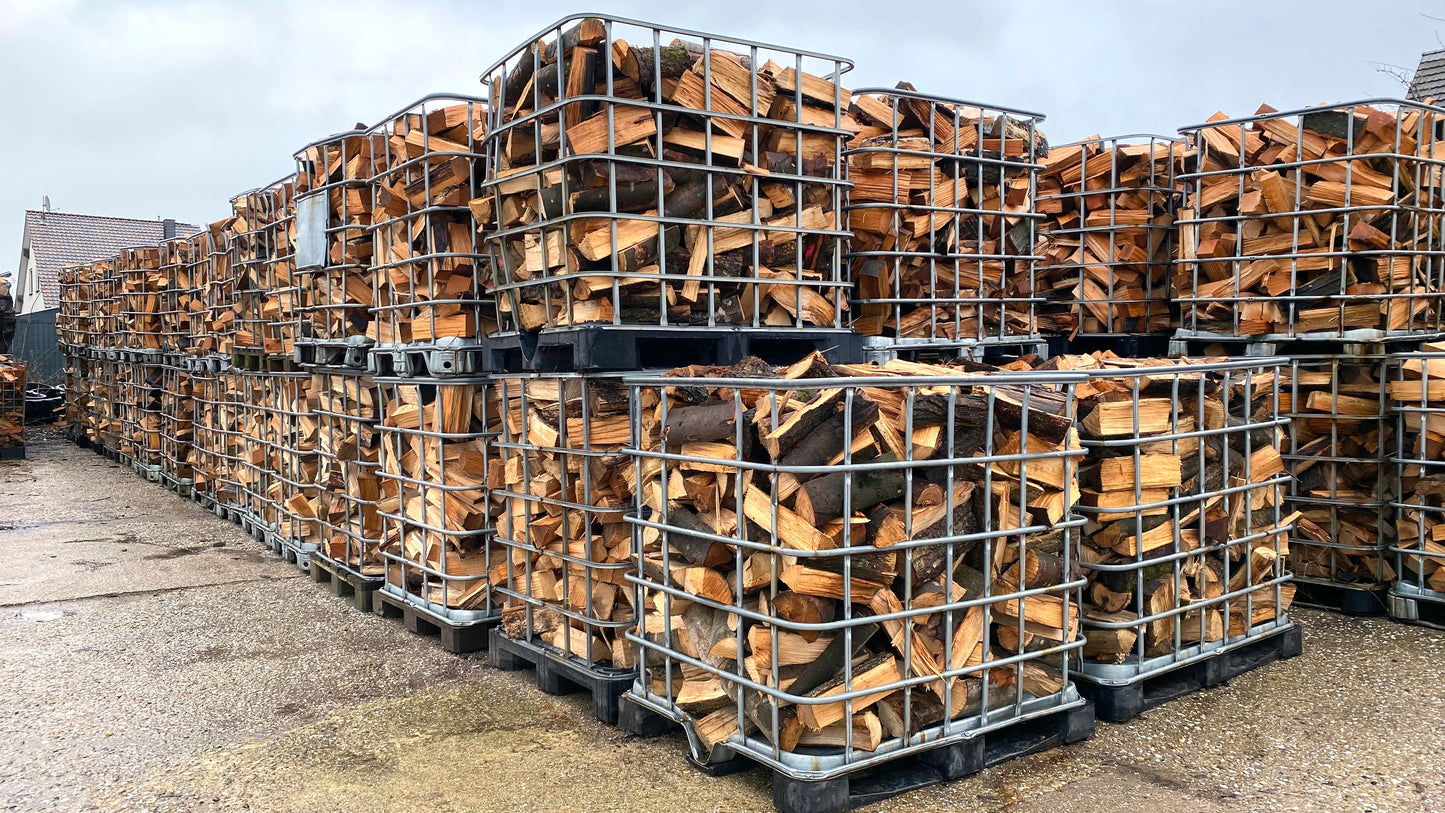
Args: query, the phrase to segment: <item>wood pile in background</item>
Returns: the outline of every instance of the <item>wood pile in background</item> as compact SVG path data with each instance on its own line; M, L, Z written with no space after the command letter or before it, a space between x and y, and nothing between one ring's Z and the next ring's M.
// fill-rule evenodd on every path
M1341 336L1358 329L1404 333L1441 331L1445 324L1440 302L1445 254L1445 207L1437 178L1442 166L1436 134L1443 114L1409 102L1392 105L1350 104L1285 114L1263 105L1253 118L1231 121L1221 112L1202 125L1184 129L1198 147L1198 170L1183 177L1194 188L1179 216L1179 263L1174 282L1184 330L1243 336L1274 335Z
M1193 152L1180 140L1156 136L1121 138L1093 138L1053 148L1040 161L1037 211L1043 215L1036 246L1035 289L1044 301L1038 306L1040 331L1057 335L1144 334L1169 333L1175 325L1170 312L1169 284L1174 242L1174 214L1184 195L1178 180Z
M852 232L848 268L857 304L851 326L865 336L957 342L1036 337L1033 245L1036 215L1033 189L1037 163L1050 151L1036 115L920 94L905 82L895 90L856 90L849 110L857 131L847 144L847 171L851 184L846 224Z
M503 58L482 77L493 103L488 146L493 164L476 207L485 213L498 281L497 300L502 329L527 331L592 323L623 325L844 327L843 222L844 171L838 158L847 135L859 128L848 113L850 93L837 84L846 61L713 38L704 43L665 30L591 17L571 19Z

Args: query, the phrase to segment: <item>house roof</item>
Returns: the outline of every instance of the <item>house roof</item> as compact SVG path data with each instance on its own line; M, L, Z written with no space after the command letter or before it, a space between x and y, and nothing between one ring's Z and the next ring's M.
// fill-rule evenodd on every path
M1418 67L1414 74L1410 87L1409 98L1416 101L1422 101L1428 98L1433 98L1437 104L1445 104L1445 48L1423 53Z
M67 266L99 259L118 253L120 249L140 245L157 245L164 237L164 221L100 216L41 210L26 210L25 215L25 230L31 255L35 260L40 292L47 307L55 307L59 301L58 273ZM200 226L176 222L176 236L187 236L200 230Z

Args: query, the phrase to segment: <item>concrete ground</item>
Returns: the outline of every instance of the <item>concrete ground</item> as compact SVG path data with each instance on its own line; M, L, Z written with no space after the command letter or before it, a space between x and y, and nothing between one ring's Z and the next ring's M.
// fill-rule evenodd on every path
M584 697L551 698L538 691L525 673L498 673L480 656L456 657L391 621L354 611L227 523L102 458L57 440L33 444L30 461L0 464L0 810L47 811L629 811L771 811L769 776L761 771L712 780L686 767L681 735L643 741L594 722ZM1389 622L1301 611L1306 653L1147 713L1130 725L1101 724L1093 741L1009 762L972 778L895 798L869 810L1163 813L1206 811L1413 811L1445 809L1445 634Z

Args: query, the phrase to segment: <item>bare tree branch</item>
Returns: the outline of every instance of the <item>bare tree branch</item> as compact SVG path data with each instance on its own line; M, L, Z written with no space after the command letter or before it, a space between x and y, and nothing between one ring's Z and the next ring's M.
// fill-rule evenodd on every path
M1389 77L1401 85L1408 91L1412 83L1414 71L1413 70L1386 63L1371 61L1370 63L1376 71Z

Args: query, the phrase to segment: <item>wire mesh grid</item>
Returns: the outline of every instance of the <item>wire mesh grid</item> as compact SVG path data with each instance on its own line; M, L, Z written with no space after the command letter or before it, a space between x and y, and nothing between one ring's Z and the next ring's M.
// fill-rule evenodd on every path
M317 482L319 489L316 511L320 532L320 553L359 576L381 577L385 571L379 548L382 537L382 522L378 505L381 499L380 466L380 405L375 384L370 377L352 373L314 372L311 387L316 399L314 415L318 425L317 447L320 463Z
M229 404L237 429L235 440L239 441L235 468L237 508L263 527L274 528L279 512L271 496L278 490L274 483L273 439L277 433L274 416L267 408L267 374L236 371L227 375Z
M192 438L191 460L193 487L196 493L208 496L223 504L232 502L224 492L222 483L230 478L230 461L223 404L226 400L223 376L213 371L197 370L190 373L193 403Z
M1179 179L1193 153L1184 140L1155 135L1131 135L1087 140L1050 149L1039 175L1038 211L1044 216L1035 252L1040 258L1035 273L1043 303L1038 307L1041 332L1064 335L1109 335L1164 334L1176 327L1170 305L1169 286L1174 247L1174 219L1185 194Z
M94 271L95 263L67 266L58 273L59 300L56 319L57 343L68 356L83 352L90 346L92 326L90 312L90 300L91 288L89 281Z
M1393 513L1389 505L1396 499L1398 487L1392 458L1397 451L1396 427L1387 392L1389 355L1359 355L1355 356L1308 356L1291 358L1281 397L1281 408L1291 420L1286 458L1293 480L1286 503L1292 512L1298 512L1290 542L1290 563L1296 580L1364 589L1381 588L1394 580L1393 556L1389 552L1394 540Z
M214 407L214 431L208 431L207 436L213 439L217 465L214 489L214 496L218 504L241 511L248 511L252 503L248 491L258 489L257 477L252 468L255 464L247 439L253 416L250 404L261 395L256 389L257 383L256 375L233 370L227 370L216 374L216 390L206 395L203 402Z
M1395 460L1400 492L1396 502L1396 540L1392 550L1395 560L1396 581L1391 594L1445 604L1445 351L1445 347L1436 344L1425 347L1427 352L1399 354L1391 359L1388 390L1397 418L1398 445Z
M620 375L494 375L493 384L503 416L501 436L492 444L502 477L491 493L501 503L496 540L505 550L507 578L498 591L505 596L502 629L508 637L543 645L597 669L629 669L631 664L624 633L636 618L626 574L634 565L631 527L624 517L633 504L631 460L623 452L630 440L629 392Z
M845 327L847 281L841 263L847 232L841 220L846 184L840 152L850 133L849 92L837 84L852 63L838 57L611 17L573 16L552 24L491 67L481 78L492 100L485 204L491 212L488 240L497 274L497 308L503 331L532 331L591 323L658 326Z
M162 462L162 431L163 417L162 400L164 367L159 363L121 362L119 384L119 412L122 432L121 453L139 465L158 468Z
M500 418L491 386L486 380L377 379L378 399L382 409L380 458L382 538L386 590L456 623L490 620L501 611L497 589L506 577L504 557L494 541L496 513L489 494L492 442L500 432Z
M199 307L199 292L194 286L194 260L199 248L199 236L186 236L164 241L159 245L161 282L157 299L161 350L166 353L189 353L192 333L190 321L193 311Z
M640 672L632 699L685 725L695 759L706 762L728 752L745 755L793 778L824 779L1083 703L1069 683L1079 647L1078 591L1085 581L1075 576L1077 464L1082 452L1072 431L1074 375L1054 374L865 377L858 378L632 378L638 508L632 516L641 563L631 576L641 617L628 639L638 650Z
M193 382L190 372L180 367L168 364L161 367L161 382L160 401L161 409L160 452L162 473L178 481L193 480L193 454L195 403L193 397Z
M194 289L187 324L189 343L187 350L191 355L202 356L229 352L233 333L227 329L229 321L235 319L235 279L231 272L230 229L231 218L227 218L213 223L195 235L191 261L191 279Z
M154 245L121 249L116 260L119 283L119 295L118 326L121 333L119 347L134 351L161 351L160 293L165 283L160 267L160 249Z
M26 368L24 364L12 361L7 357L0 356L0 448L24 446Z
M371 150L378 142L361 128L313 143L297 153L297 271L305 298L298 344L335 343L369 336L376 293L371 261L374 249L369 228L372 222L372 177L376 163Z
M69 427L69 436L73 439L94 442L98 441L98 410L94 398L94 376L93 363L87 356L67 354L66 359L65 384L65 420Z
M861 129L848 144L846 155L849 183L847 221L853 237L847 258L855 305L853 329L873 338L869 346L885 349L911 342L946 344L998 343L1038 337L1034 276L1035 190L1039 162L1049 151L1037 114L918 93L903 82L899 88L854 90L853 114Z
M1181 330L1195 336L1219 335L1282 338L1365 338L1445 331L1445 315L1440 307L1445 271L1445 210L1440 179L1445 160L1438 155L1445 108L1388 98L1282 112L1266 109L1256 116L1232 120L1219 113L1207 123L1182 129L1198 148L1198 168L1180 177L1192 190L1179 218L1179 256L1175 281Z
M474 347L495 329L495 308L489 290L492 280L491 264L478 228L481 221L472 205L487 169L483 156L487 100L470 96L429 95L385 119L368 133L371 154L376 166L371 188L372 262L376 287L369 334L380 347Z
M318 445L318 423L313 411L312 377L307 373L270 373L263 378L264 404L270 471L267 500L275 511L276 534L294 550L305 551L318 549L321 541L316 509L318 500L320 460Z
M1279 391L1285 359L1183 359L1179 361L1104 359L1092 369L1066 368L1090 377L1077 387L1080 439L1088 454L1082 465L1081 510L1087 519L1079 558L1087 578L1083 622L1088 640L1081 677L1114 685L1137 681L1270 635L1291 625L1287 611L1294 597L1288 567L1290 521L1281 510L1290 480L1281 451L1287 419L1281 415Z
M120 394L121 371L119 363L108 359L97 358L92 360L88 366L89 377L81 385L86 386L95 416L95 436L90 439L98 443L105 449L116 453L121 449Z
M300 322L300 291L294 265L295 219L294 175L261 189L245 193L232 201L236 219L232 241L236 300L232 351L278 355L292 353Z

